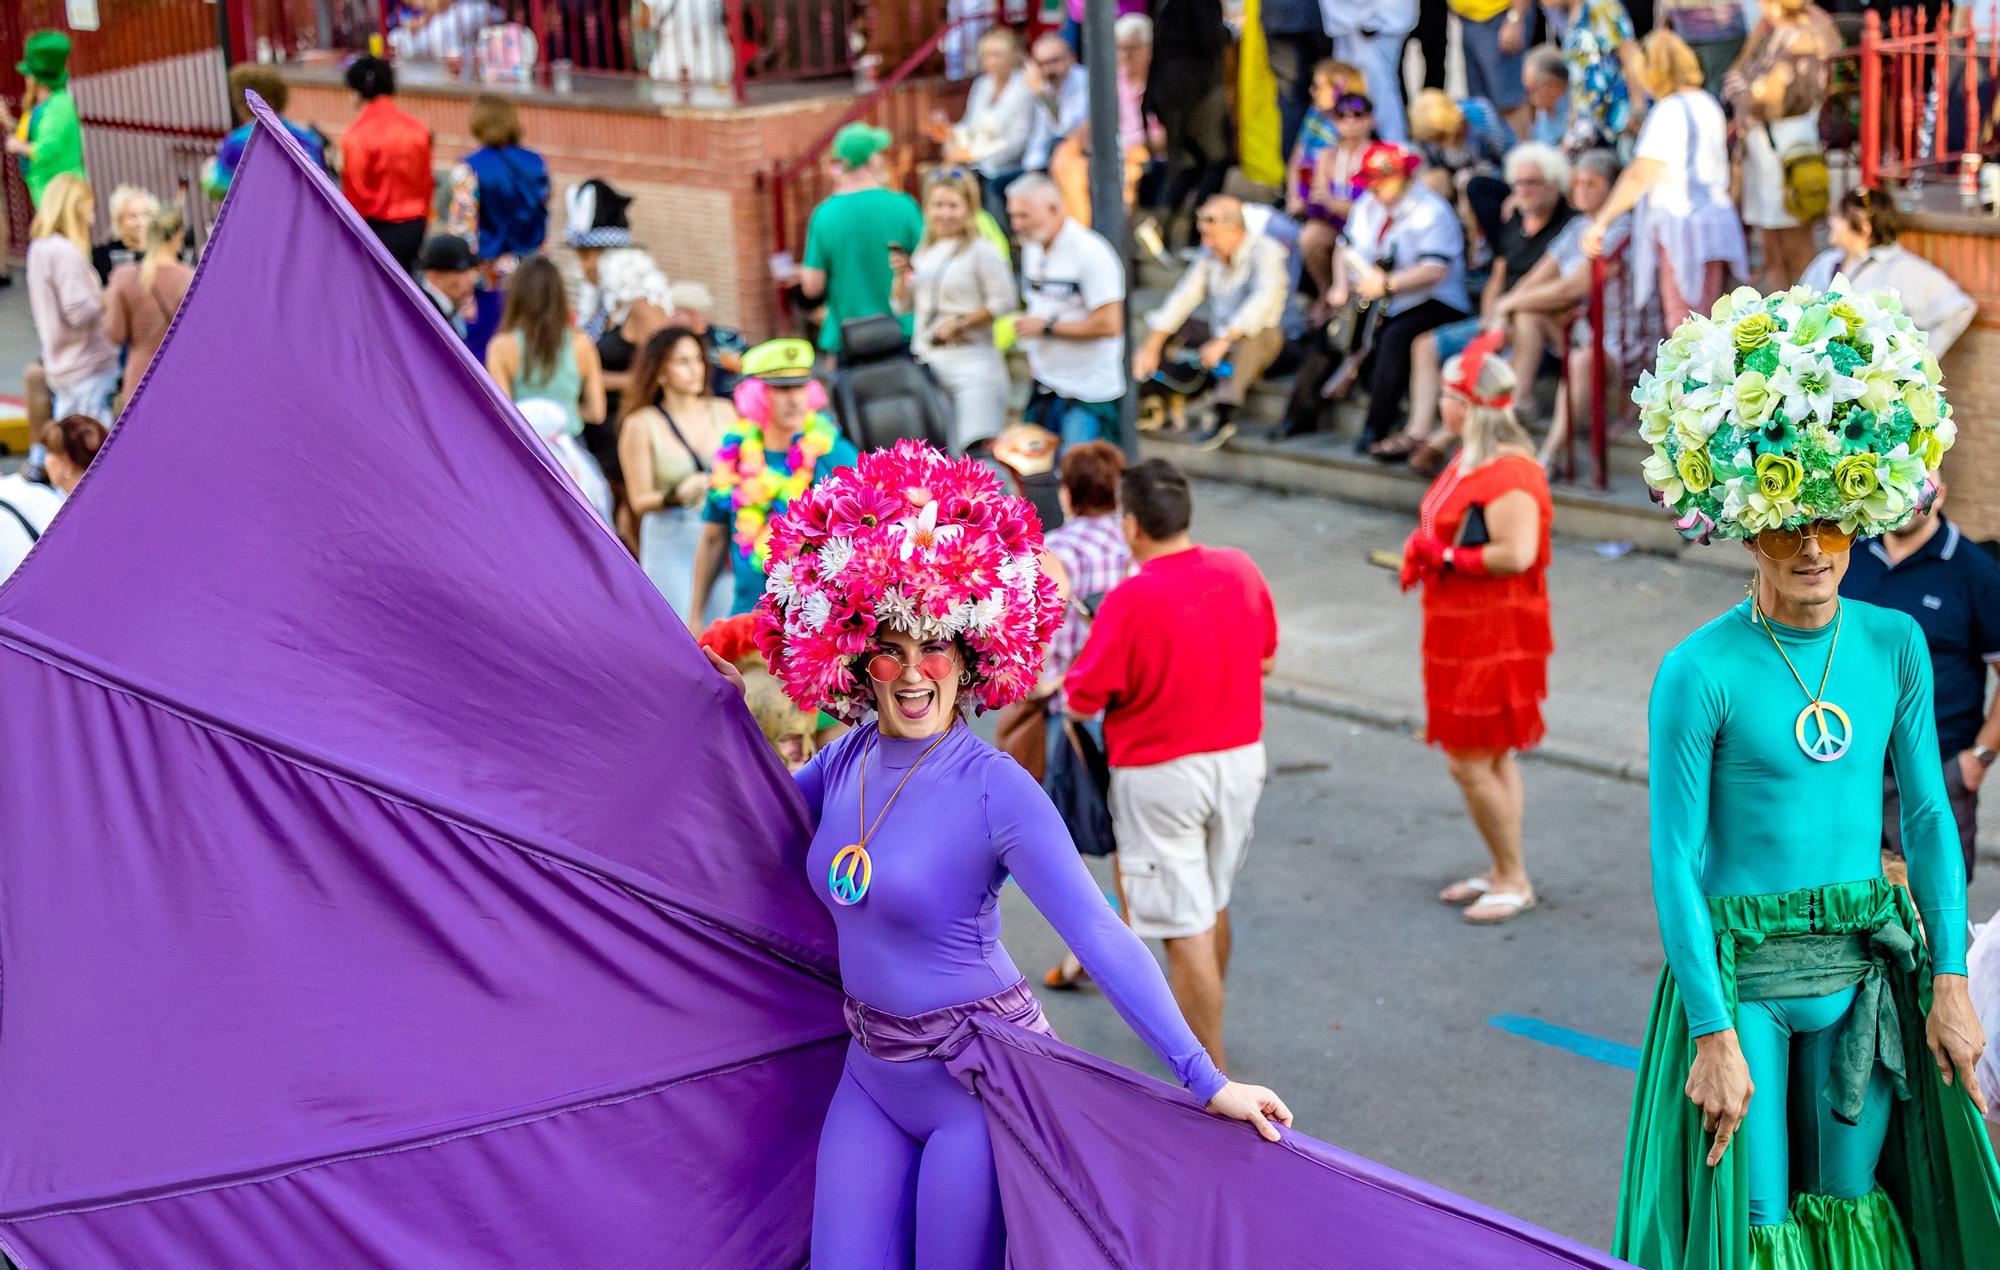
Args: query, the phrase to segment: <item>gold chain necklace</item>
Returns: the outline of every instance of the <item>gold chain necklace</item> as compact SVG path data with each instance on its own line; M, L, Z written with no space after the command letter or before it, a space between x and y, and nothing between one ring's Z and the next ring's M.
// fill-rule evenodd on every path
M1843 756L1851 746L1853 728L1849 716L1837 705L1823 699L1837 647L1842 615L1838 606L1825 667L1817 692L1810 690L1785 651L1759 601L1753 598L1753 612L1810 703L1800 711L1795 723L1795 738L1802 751L1810 758L1819 762L1832 762ZM1808 739L1807 730L1809 721L1815 726L1814 734Z
M920 766L951 734L956 725L955 721L925 748L894 788L890 797L870 825L866 811L866 780L868 761L879 744L879 729L861 763L858 804L859 841L842 848L830 864L828 880L830 896L843 907L858 904L866 895L872 881L872 860L866 845L879 829L904 787Z

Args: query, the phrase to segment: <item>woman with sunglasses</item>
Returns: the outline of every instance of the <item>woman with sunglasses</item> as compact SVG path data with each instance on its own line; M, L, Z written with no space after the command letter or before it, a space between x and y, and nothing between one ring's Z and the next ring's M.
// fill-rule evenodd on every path
M1515 753L1535 746L1545 733L1540 706L1547 694L1547 663L1553 649L1547 581L1552 505L1546 477L1512 404L1520 386L1509 363L1499 353L1503 332L1483 333L1443 366L1440 414L1446 434L1464 442L1423 498L1419 526L1404 545L1403 589L1422 584L1426 741L1441 748L1491 860L1491 868L1444 888L1440 901L1464 907L1464 920L1475 925L1504 924L1537 904L1525 866L1522 845L1525 791Z
M807 879L834 916L852 1042L820 1136L811 1261L826 1270L869 1270L914 1262L931 1270L998 1270L1006 1241L985 1113L935 1053L964 1019L983 1014L1046 1033L1038 1003L999 941L998 893L1010 875L1059 932L1149 1048L1212 1113L1248 1121L1274 1142L1291 1113L1272 1091L1228 1081L1189 1031L1151 954L1104 901L1049 800L1025 770L980 739L966 722L967 707L998 709L1028 694L1063 607L1056 584L1040 568L1041 538L1032 510L979 465L906 440L800 495L772 530L769 587L758 607L758 645L796 703L864 721L795 774L817 830L807 853Z
M1331 115L1335 138L1314 154L1309 165L1300 168L1291 202L1294 218L1300 220L1299 245L1303 266L1320 299L1314 313L1317 320L1330 320L1332 312L1325 299L1332 285L1334 254L1359 190L1362 157L1375 139L1373 105L1366 96L1346 92L1332 102ZM1321 81L1315 79L1315 99L1322 93Z
M1966 876L1937 758L1930 656L1920 628L1907 614L1839 598L1853 540L1925 514L1933 467L1955 435L1923 337L1886 292L1760 295L1745 288L1674 333L1640 391L1642 435L1656 439L1645 475L1688 535L1740 538L1755 569L1748 597L1685 639L1662 661L1649 702L1652 885L1667 962L1651 1012L1632 1117L1615 1254L1645 1267L1796 1266L1854 1268L2000 1265L2000 1169L1977 1119L1984 1106L1974 1072L1986 1043L1967 991ZM1898 780L1910 890L1884 880L1880 853L1885 765ZM1811 391L1790 394L1797 368L1810 361Z
M1008 373L994 340L993 319L1013 312L1019 303L1010 266L999 250L979 232L976 221L980 208L977 177L968 170L950 166L929 176L923 186L924 231L914 256L891 247L894 282L892 301L898 313L914 313L912 349L917 359L930 367L953 400L952 451L960 454L997 436L1006 424Z

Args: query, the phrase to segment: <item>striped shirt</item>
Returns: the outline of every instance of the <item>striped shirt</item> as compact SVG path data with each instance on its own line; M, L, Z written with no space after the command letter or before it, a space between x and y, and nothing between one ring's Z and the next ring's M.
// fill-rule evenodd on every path
M1060 561L1069 578L1070 597L1062 624L1051 640L1043 678L1061 681L1084 644L1090 625L1078 602L1091 599L1111 590L1130 573L1131 559L1117 512L1073 518L1046 537L1045 548ZM1051 713L1061 714L1064 698L1060 689L1050 701Z

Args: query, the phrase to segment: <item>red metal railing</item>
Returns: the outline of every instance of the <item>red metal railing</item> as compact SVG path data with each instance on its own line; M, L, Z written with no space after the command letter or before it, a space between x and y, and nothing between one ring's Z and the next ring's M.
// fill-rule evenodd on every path
M1871 9L1865 16L1856 56L1860 70L1859 176L1863 185L1877 188L1883 181L1909 179L1929 169L1977 169L1970 156L1977 156L1989 119L1983 120L1979 93L1982 64L1988 82L2000 77L2000 5L1988 5L1986 29L1982 36L1973 5L1955 9L1946 3L1932 19L1922 8L1891 11L1885 30L1881 15Z
M932 113L940 110L955 117L963 105L965 84L943 80L943 45L949 36L968 22L989 23L993 19L985 15L944 24L819 135L799 155L775 166L769 178L774 248L782 254L803 246L806 219L811 209L831 191L831 179L825 168L825 157L835 135L848 124L863 120L894 133L901 146L893 164L906 185L913 182L918 165L937 156L939 148L932 131Z
M1588 323L1591 377L1587 412L1579 409L1578 392L1570 371L1569 349L1565 347L1558 390L1565 430L1560 438L1558 478L1573 483L1579 474L1576 450L1579 417L1587 420L1592 485L1599 490L1609 487L1609 435L1614 403L1619 403L1620 414L1641 368L1629 351L1647 346L1642 338L1651 306L1633 296L1629 281L1629 254L1633 247L1629 239L1608 256L1591 261L1591 286L1582 310ZM1618 360L1618 382L1608 382L1613 346L1625 355Z
M849 76L864 58L880 61L874 11L864 0L432 0L427 4L380 0L379 21L366 29L345 29L337 37L346 48L360 50L377 34L391 57L404 61L442 63L454 74L473 80L487 74L489 58L507 58L506 73L513 69L516 45L503 38L496 46L492 32L508 28L532 36L527 61L539 83L562 90L585 76L643 77L680 87L685 100L714 94L742 102L756 83L781 83ZM892 39L923 38L944 19L942 2L911 0Z

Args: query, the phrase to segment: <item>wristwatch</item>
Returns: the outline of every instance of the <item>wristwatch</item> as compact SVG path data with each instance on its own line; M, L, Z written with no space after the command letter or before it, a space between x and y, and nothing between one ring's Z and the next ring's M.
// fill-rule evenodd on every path
M1983 745L1975 744L1972 749L1976 759L1984 767L1991 767L2000 756L2000 751Z

